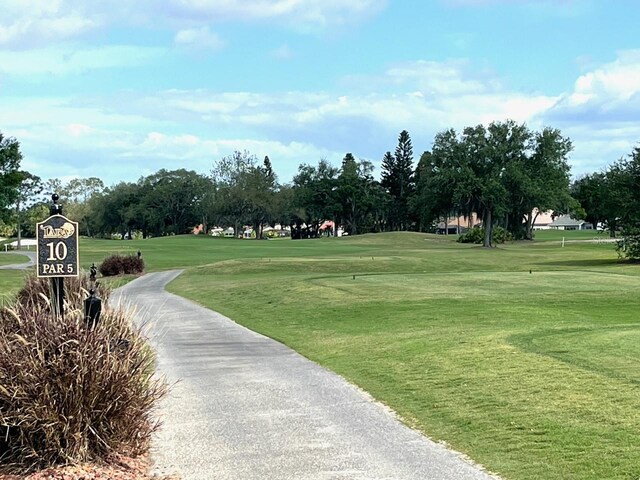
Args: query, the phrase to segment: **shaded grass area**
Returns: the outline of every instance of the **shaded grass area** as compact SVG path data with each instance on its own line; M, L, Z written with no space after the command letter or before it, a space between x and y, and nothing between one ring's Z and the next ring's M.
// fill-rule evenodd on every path
M309 249L272 251L251 257L235 250L227 259L189 270L170 285L171 291L187 296L291 347L348 378L400 413L409 424L465 453L493 471L511 479L634 479L640 477L640 398L638 394L640 283L637 266L619 263L611 245L585 244L568 245L517 243L489 250L424 235L384 235L325 242L299 242Z

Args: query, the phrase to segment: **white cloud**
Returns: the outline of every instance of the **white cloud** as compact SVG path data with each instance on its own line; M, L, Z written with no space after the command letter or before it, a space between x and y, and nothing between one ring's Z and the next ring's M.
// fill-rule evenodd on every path
M269 0L139 0L135 2L109 2L90 0L3 0L0 18L0 48L23 50L54 45L59 42L75 39L109 26L128 26L151 25L167 28L182 28L176 37L176 43L198 43L202 46L214 50L222 47L222 43L216 34L208 31L208 24L224 22L274 22L302 32L315 32L332 26L349 24L374 15L384 8L386 0Z
M602 66L579 77L575 82L574 91L564 98L564 104L569 107L575 107L589 105L594 107L609 108L614 107L631 100L640 93L640 49L620 52L618 58L613 62Z
M366 76L354 75L345 78L345 85L356 87L361 90L378 91L391 89L396 92L417 91L428 97L475 94L484 94L503 91L504 89L499 79L490 71L480 70L467 59L451 59L443 62L421 60L417 61L400 63L389 67L383 74Z
M340 0L223 0L171 0L166 10L167 14L172 17L185 17L192 20L216 22L229 20L252 21L279 21L301 29L315 28L347 23L376 14L385 6L387 0L352 0L348 1Z
M280 60L289 60L294 57L294 53L292 49L288 45L284 44L270 52L270 57Z
M181 30L177 32L174 38L174 42L177 46L191 49L217 51L222 49L227 45L215 32L211 32L208 26L202 26L204 27Z
M161 56L166 52L161 48L121 45L108 45L110 46L88 48L84 47L62 46L23 51L0 51L0 74L27 77L34 80L43 75L53 75L58 76L82 73L89 70L136 66L147 63Z
M631 152L640 140L640 50L619 51L616 60L596 67L582 75L576 80L572 91L565 93L553 107L539 115L539 120L559 128L572 139L575 149L573 155L575 165L574 174L590 172L600 168Z
M103 18L100 12L92 8L85 8L89 5L68 0L5 0L2 7L3 13L0 19L0 46L18 49L24 49L54 41L72 38L96 29L102 24Z
M509 90L494 76L486 72L476 76L465 61L407 63L394 66L376 77L366 77L366 84L376 87L366 91L353 76L339 92L220 92L205 90L169 90L143 95L133 92L102 98L62 99L49 98L7 99L0 110L0 124L5 134L16 136L23 143L27 168L42 176L52 169L48 163L59 162L65 172L82 176L87 173L104 177L109 182L125 178L130 180L163 168L190 168L206 173L213 161L236 150L248 150L260 157L269 155L282 179L290 179L300 162L314 163L323 156L337 164L347 150L377 163L385 151L394 149L398 131L409 129L417 157L422 150L429 149L435 133L450 127L460 129L466 126L511 118L537 129L547 125L560 128L575 144L572 160L575 174L596 170L630 152L640 138L640 69L640 53L623 51L616 60L596 68L577 79L573 90L560 97Z

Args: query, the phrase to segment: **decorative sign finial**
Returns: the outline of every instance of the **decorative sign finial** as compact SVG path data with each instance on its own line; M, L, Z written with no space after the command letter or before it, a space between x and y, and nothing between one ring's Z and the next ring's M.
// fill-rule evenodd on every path
M53 193L51 197L53 202L51 206L50 207L50 215L62 215L62 205L58 204L59 196L57 193Z

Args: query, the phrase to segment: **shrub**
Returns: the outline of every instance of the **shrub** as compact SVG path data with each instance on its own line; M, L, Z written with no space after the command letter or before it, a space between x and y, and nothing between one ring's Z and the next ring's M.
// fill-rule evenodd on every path
M130 255L122 257L123 273L127 274L131 274L142 273L144 270L144 262L142 258L135 255Z
M136 255L128 255L124 256L115 254L108 257L99 265L98 269L102 276L113 276L123 274L131 274L142 273L144 270L144 260Z
M464 234L460 235L457 240L457 242L462 243L470 243L479 244L483 243L484 237L484 229L476 227L469 230Z
M616 250L617 250L619 257L625 258L630 261L635 262L640 261L640 227L627 227L622 231L623 238L617 242Z
M121 310L111 309L104 303L100 322L93 329L86 329L83 317L82 300L87 296L81 283L66 282L66 306L64 319L53 317L41 293L48 291L47 280L31 278L12 306L0 309L0 463L10 469L25 471L56 465L101 460L116 452L141 453L147 449L150 436L156 425L152 417L154 404L165 392L165 385L154 377L154 354L140 333L132 326L131 319ZM24 302L31 294L38 297Z
M483 244L485 232L484 228L475 227L459 237L456 242L463 243ZM493 243L501 244L507 241L512 241L513 237L511 233L501 227L498 226L493 228Z
M496 243L502 244L508 241L513 241L513 235L508 231L502 227L494 227L493 232L493 242Z

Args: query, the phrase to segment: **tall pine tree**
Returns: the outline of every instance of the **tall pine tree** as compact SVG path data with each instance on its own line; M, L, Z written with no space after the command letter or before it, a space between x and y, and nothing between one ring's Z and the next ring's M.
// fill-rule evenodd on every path
M389 151L385 155L382 162L382 185L393 198L388 216L389 222L389 227L393 230L405 230L409 228L409 208L408 201L415 189L413 174L413 152L411 140L408 132L404 130L399 134L398 143L394 156Z

